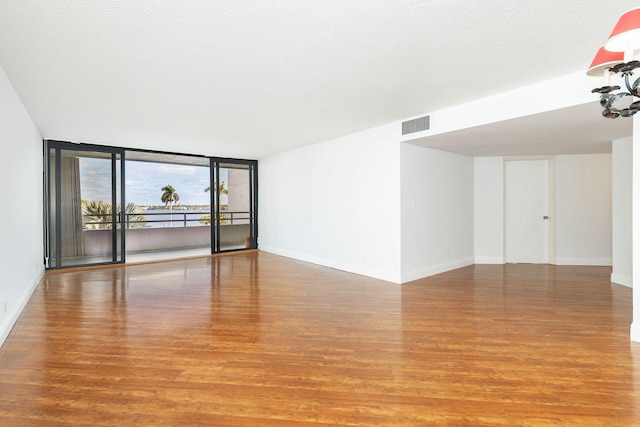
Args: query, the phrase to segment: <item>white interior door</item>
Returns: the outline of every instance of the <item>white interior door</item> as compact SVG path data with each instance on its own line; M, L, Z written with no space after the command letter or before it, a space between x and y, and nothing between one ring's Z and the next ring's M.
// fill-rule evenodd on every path
M506 263L549 263L548 177L548 160L514 160L507 161L505 166L506 198L505 202L506 210L505 243Z

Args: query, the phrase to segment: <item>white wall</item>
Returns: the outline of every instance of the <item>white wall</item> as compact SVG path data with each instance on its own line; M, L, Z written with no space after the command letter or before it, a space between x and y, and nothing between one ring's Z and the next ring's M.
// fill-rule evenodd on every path
M635 274L632 278L633 321L630 328L630 340L640 342L640 274ZM640 149L635 149L632 154L632 212L636 212L635 219L639 219L640 215L636 214L640 211ZM640 271L640 226L636 224L632 228L632 256L633 270L637 272ZM632 117L633 123L633 129L632 144L636 146L640 145L640 115L637 114Z
M0 158L0 179L3 183L3 206L0 224L0 286L0 345L4 342L19 315L42 276L44 270L42 240L43 232L42 147L42 138L3 71L0 67L0 143L6 152Z
M464 266L473 264L474 242L474 187L473 158L407 144L401 144L401 194L402 252L402 283Z
M503 193L503 157L476 157L474 161L474 244L475 264L500 264L504 263L503 234L503 221L504 211L503 206L504 200Z
M228 211L233 212L249 212L251 209L250 187L251 189L250 174L248 169L240 169L228 168L228 181L226 184L228 192L228 195L221 194L221 204L224 204L222 196L226 196L228 208Z
M612 267L611 282L631 287L633 270L632 261L632 161L633 152L632 137L612 141Z
M556 263L560 265L603 265L610 266L612 262L612 201L611 154L594 154L592 155L568 155L556 156Z
M594 97L590 90L599 83L582 71L519 88L430 113L431 119L431 125L429 130L413 133L402 137L402 141L409 141L431 136L482 125L564 108L594 102Z
M400 278L400 148L397 139L400 132L400 125L395 123L260 159L259 172L259 246L261 250L398 283Z

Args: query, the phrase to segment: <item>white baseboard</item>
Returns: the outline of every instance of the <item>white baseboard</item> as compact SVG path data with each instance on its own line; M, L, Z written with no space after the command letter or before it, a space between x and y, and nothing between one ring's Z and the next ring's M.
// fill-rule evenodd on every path
M555 265L565 265L588 266L612 266L612 258L584 258L562 257L556 257Z
M402 282L400 283L405 283L434 275L464 267L474 264L474 258L467 258L459 260L453 261L443 264L428 267L410 272L408 273L402 274Z
M633 287L632 278L632 277L615 273L611 273L611 282L620 285L625 286L631 288Z
M42 268L36 275L35 277L19 299L16 302L0 325L0 346L2 346L9 335L12 329L29 300L31 296L43 277L44 273L44 268Z
M278 248L261 245L259 247L260 251L266 252L281 256L332 268L343 271L361 275L390 282L397 284L401 284L399 275L366 266L352 264L330 259L322 258L292 251L284 250Z
M404 274L399 277L395 274L371 268L367 266L356 265L309 255L268 246L260 245L259 250L269 253L319 265L378 279L387 281L398 284L404 283L438 274L474 264L474 258L467 258L446 263L417 270Z
M499 256L497 257L477 256L479 257L475 257L475 264L493 264L491 265L500 264L504 264L504 262L503 257Z

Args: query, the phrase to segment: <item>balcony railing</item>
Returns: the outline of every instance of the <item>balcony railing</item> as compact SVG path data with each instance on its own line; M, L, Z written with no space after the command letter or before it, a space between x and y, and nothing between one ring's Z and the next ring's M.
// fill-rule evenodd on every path
M204 226L211 224L211 214L203 212L182 212L178 211L173 213L159 212L125 213L125 228L150 228L173 227ZM103 214L83 214L83 228L88 229L102 229L111 228L111 220L112 214L107 213ZM220 221L221 225L240 225L249 224L251 219L251 212L225 212L220 212ZM116 224L121 224L120 215L116 215Z
M147 215L152 218L145 221L132 218L139 214L125 214L126 232L126 254L157 251L176 250L211 247L211 226L200 222L202 213L192 212L182 212L173 215L173 221L167 220L168 214L160 213L156 215L152 213ZM221 225L218 237L221 249L248 248L251 244L251 233L249 216L248 212L225 212L226 222ZM114 239L112 226L110 222L95 221L97 215L92 215L93 221L85 222L82 232L83 250L83 256L106 256L112 253ZM118 232L124 231L120 228L121 223L117 223ZM111 214L103 214L106 218L111 219ZM155 219L161 215L167 215L163 218Z

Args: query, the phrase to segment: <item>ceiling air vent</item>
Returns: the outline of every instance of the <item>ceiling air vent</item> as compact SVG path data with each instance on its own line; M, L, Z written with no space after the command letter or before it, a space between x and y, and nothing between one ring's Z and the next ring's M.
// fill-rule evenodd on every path
M418 118L412 120L406 121L402 123L402 135L405 135L413 133L430 129L430 116L426 116Z

